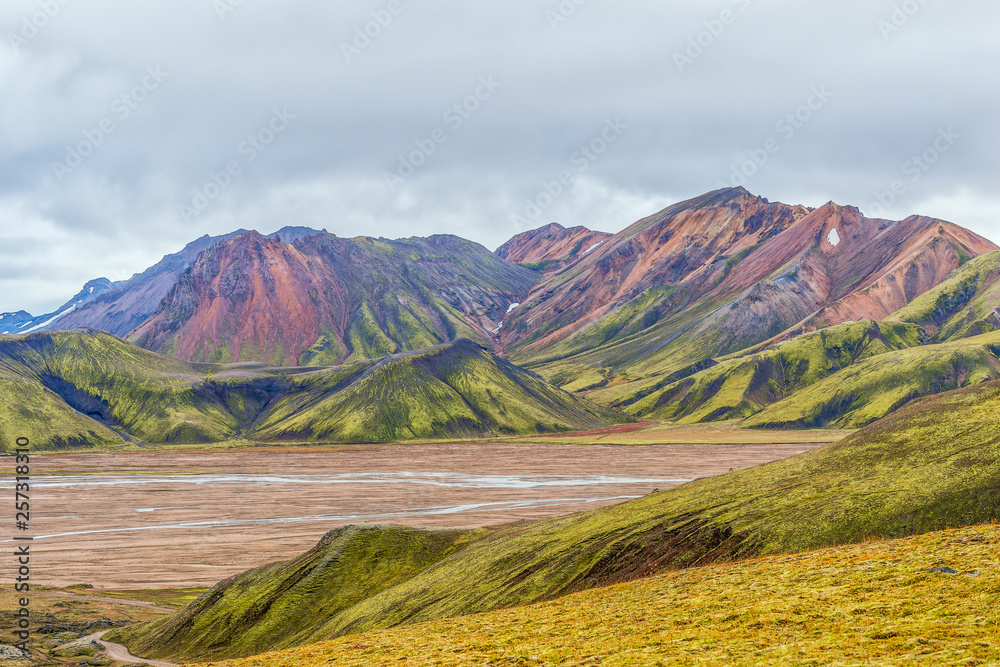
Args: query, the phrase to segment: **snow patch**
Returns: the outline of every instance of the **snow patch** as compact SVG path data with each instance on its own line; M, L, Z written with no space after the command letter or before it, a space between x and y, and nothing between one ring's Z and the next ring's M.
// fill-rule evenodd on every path
M583 254L585 255L589 253L605 242L603 241L599 241L588 248Z
M521 305L520 303L513 303L508 307L507 314L508 314Z
M840 235L835 227L829 233L827 238L830 244L835 247L838 246L841 241Z
M19 333L25 334L33 332L43 328L53 323L62 317L72 312L76 309L76 305L74 305L46 321L31 328Z

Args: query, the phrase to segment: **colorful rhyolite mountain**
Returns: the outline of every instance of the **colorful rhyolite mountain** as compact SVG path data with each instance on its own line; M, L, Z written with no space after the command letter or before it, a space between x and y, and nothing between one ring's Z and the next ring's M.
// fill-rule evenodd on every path
M546 273L562 269L589 254L613 236L609 233L592 231L582 226L566 229L555 222L545 226L518 234L497 249L496 254L503 259L524 265Z
M426 348L466 337L570 391L636 415L696 421L752 417L766 409L760 425L820 425L834 420L849 426L865 423L911 398L1000 375L985 356L993 341L955 342L1000 328L992 287L996 279L989 259L973 277L966 277L917 321L898 315L977 257L999 249L992 242L949 222L916 216L898 221L865 218L856 208L829 203L817 209L773 203L734 187L678 203L613 235L553 224L517 235L494 252L452 235L394 240L367 238L345 239L306 228L287 228L266 237L252 231L199 240L125 283L102 285L102 292L45 321L18 312L4 316L13 331L88 328L106 330L148 349L185 361L225 363L255 361L278 365L333 365ZM930 376L891 401L869 405L881 387L845 385L827 377L883 352L896 352L918 367L932 353L942 368L958 357L982 370ZM819 400L786 411L783 400L823 380L822 395L838 395L836 406ZM818 330L832 332L790 347L781 344ZM828 340L848 343L855 354L829 348ZM924 350L925 345L948 340L958 347ZM887 323L852 327L849 322Z
M613 405L678 373L682 378L711 364L712 360L771 340L776 341L850 320L882 320L935 286L972 257L998 249L995 244L954 224L917 216L898 222L865 218L857 209L829 203L816 210L773 203L738 188L718 191L673 206L618 233L575 264L546 278L505 321L498 335L501 353L573 391L597 390L592 398Z
M535 271L504 261L480 245L452 236L391 240L367 238L346 239L304 228L287 228L269 236L242 231L223 237L205 237L70 313L54 319L38 330L100 329L184 361L224 362L259 361L283 365L331 365L350 360L376 358L466 338L491 345L493 330L511 306L527 294L541 276Z

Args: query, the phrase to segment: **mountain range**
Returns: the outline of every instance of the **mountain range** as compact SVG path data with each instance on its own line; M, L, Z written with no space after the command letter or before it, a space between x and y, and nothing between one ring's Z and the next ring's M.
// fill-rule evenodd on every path
M263 364L269 368L339 367L467 340L580 398L633 416L686 421L743 420L744 426L862 426L919 397L999 377L1000 247L953 223L916 215L900 221L865 218L857 208L829 203L818 208L775 203L733 187L678 203L613 234L551 224L519 234L493 252L474 242L447 235L394 240L365 237L347 239L304 227L287 227L269 236L246 230L198 240L127 281L94 280L56 312L37 317L21 311L0 316L0 331L15 334L77 330L103 331L164 357L188 364Z

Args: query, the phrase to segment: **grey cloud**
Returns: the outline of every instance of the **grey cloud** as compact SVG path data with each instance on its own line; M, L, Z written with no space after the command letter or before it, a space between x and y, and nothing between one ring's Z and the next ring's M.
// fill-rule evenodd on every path
M781 137L780 149L746 179L746 188L769 198L818 206L829 199L869 208L876 192L902 177L905 162L931 144L939 127L953 127L963 138L887 209L892 218L918 212L947 217L1000 241L1000 196L995 194L998 92L993 84L1000 48L993 35L1000 7L985 0L951 3L912 0L828 3L769 0L715 0L705 3L587 0L561 18L559 0L512 0L502 3L465 3L454 0L401 1L403 8L349 63L341 50L388 0L318 2L265 0L241 3L220 20L210 3L194 0L69 2L15 55L7 41L39 7L37 0L17 0L0 8L0 132L0 248L0 262L17 267L15 249L26 219L45 221L49 242L37 242L32 256L51 272L0 275L0 310L43 311L62 302L91 277L137 271L203 233L224 233L240 227L272 231L286 224L311 225L342 235L409 236L451 231L494 248L518 230L512 219L612 116L624 118L630 128L539 219L615 231L658 206L712 189L769 138ZM437 128L447 129L447 138L394 193L385 186L385 174ZM242 161L240 173L202 213L186 221L178 209L231 160ZM250 163L239 153L242 142L265 126L274 108L289 107L297 119ZM115 130L60 182L52 166L108 116ZM503 85L456 129L448 126L443 113L473 93L480 77L493 75ZM806 101L813 86L826 86L836 94L790 137L784 139L775 124ZM114 101L132 89L152 65L170 75L123 119L112 112ZM680 72L674 56L699 39L707 46ZM893 7L920 8L909 17ZM898 31L882 32L903 15ZM112 256L96 249L123 248Z

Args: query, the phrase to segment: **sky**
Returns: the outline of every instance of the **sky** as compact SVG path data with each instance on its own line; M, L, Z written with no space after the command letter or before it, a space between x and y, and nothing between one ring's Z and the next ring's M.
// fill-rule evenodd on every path
M1000 243L998 87L1000 4L992 0L837 0L711 0L694 2L638 0L325 0L4 0L0 16L0 311L51 312L96 276L124 280L197 238L245 228L269 233L287 225L309 226L345 237L456 234L494 249L516 233L551 222L614 232L673 203L722 187L740 185L773 201L819 206L830 200L857 206L868 216L901 219L915 213L951 220Z

